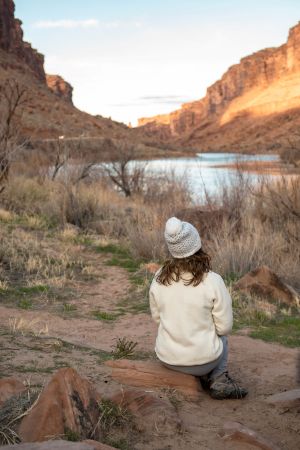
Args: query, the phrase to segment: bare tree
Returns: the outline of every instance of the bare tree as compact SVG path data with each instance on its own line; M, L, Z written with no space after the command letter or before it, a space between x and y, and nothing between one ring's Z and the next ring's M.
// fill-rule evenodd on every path
M140 192L143 190L145 183L145 173L147 162L135 161L138 157L136 144L128 142L119 141L115 141L109 159L108 163L102 163L101 166L104 172L118 189L121 192L127 197Z
M67 162L69 158L69 153L64 141L64 136L60 136L59 138L54 140L53 142L55 147L56 152L55 153L55 158L53 167L53 171L51 177L52 181L54 181L60 170Z
M54 160L51 164L50 178L53 182L64 167L66 169L63 175L64 181L70 184L75 185L84 180L90 177L92 170L96 163L94 159L86 161L86 157L82 148L81 138L65 138L65 136L61 136L57 139L50 140L50 147L52 147L54 156Z
M22 147L19 141L19 123L16 121L20 107L28 101L28 97L27 88L13 79L11 80L7 80L0 88L1 117L0 124L0 186L0 194L5 188L4 183L7 181L12 161L14 156Z

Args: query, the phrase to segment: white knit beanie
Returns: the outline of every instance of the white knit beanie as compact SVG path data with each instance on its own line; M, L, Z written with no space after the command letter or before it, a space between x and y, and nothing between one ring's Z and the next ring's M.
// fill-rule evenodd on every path
M180 220L175 217L171 217L166 223L164 236L169 250L171 254L174 258L184 258L192 255L198 251L201 247L201 240L198 232L195 227L191 224Z

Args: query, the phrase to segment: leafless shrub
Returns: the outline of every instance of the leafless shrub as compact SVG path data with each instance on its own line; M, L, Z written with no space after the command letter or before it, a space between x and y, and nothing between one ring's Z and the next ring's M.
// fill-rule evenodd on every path
M22 146L20 145L19 130L19 125L18 121L20 120L19 113L20 108L28 101L27 87L20 85L16 80L12 79L10 80L6 80L4 84L0 86L0 101L2 107L0 125L0 186L0 194L5 188L5 183L7 182L11 165L14 159Z
M138 156L136 144L120 141L119 142L115 141L111 154L107 163L102 163L101 167L103 171L108 177L117 189L127 197L142 192L144 187L145 179L146 162L134 162Z
M161 216L156 213L155 209L147 209L135 210L133 216L130 221L125 222L126 237L129 242L130 250L134 256L140 259L156 261L163 260L167 255L163 232L165 224L166 216Z
M175 211L181 208L186 208L192 204L192 199L188 183L188 180L186 176L179 177L173 172L162 175L158 175L147 174L145 178L145 183L144 190L142 193L143 202L147 205L154 205L164 211L168 209Z
M56 177L59 172L66 164L69 159L69 150L67 145L65 145L64 136L60 136L59 138L53 141L53 142L55 149L55 156L52 173L51 176L52 182Z
M49 165L49 174L52 181L59 179L65 186L70 185L75 185L83 180L87 180L90 176L92 170L96 164L96 160L95 158L90 161L86 161L86 158L82 149L82 142L81 138L75 139L68 139L61 135L58 139L54 139L49 141L50 154L54 154L54 158L50 158Z
M252 195L255 200L255 213L263 223L268 222L274 231L281 231L285 237L286 241L290 243L299 244L300 238L300 177L296 175L287 177L283 175L279 179L271 181L264 181L260 183L259 187L252 191Z
M299 278L300 257L299 240L300 231L299 210L299 177L292 177L286 178L282 177L276 180L272 179L263 179L259 185L251 186L245 192L245 199L240 210L239 228L234 227L231 218L224 216L205 244L213 258L214 268L224 276L232 275L240 276L262 264L267 265L287 282L298 288L300 287Z

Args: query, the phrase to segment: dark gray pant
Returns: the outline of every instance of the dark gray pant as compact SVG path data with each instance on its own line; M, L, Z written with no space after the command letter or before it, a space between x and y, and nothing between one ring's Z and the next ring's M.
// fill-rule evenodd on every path
M223 373L227 371L228 349L228 340L227 336L220 336L223 343L223 349L222 353L217 360L202 365L186 366L182 366L170 365L161 361L167 368L184 373L196 376L210 375L209 376L212 380L214 379Z

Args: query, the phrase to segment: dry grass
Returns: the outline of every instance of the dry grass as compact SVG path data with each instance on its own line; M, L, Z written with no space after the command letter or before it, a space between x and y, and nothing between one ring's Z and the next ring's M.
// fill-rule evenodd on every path
M74 261L71 254L66 251L59 251L57 252L46 245L45 241L20 228L13 229L12 231L2 228L0 231L0 266L2 274L7 276L12 281L16 281L15 277L29 281L44 281L57 276L71 279L74 275Z
M20 438L17 431L20 422L22 418L29 414L37 402L39 398L39 391L28 386L26 391L18 395L14 396L10 398L1 406L0 411L0 444L7 445L12 445L20 442Z
M212 255L214 268L225 277L233 276L237 277L262 264L268 265L280 276L296 288L300 288L299 274L300 260L299 242L300 204L300 177L281 178L275 183L264 181L254 190L245 175L241 174L230 187L220 187L220 193L217 198L206 197L201 208L201 221L198 222L197 208L194 208L185 180L176 181L172 176L163 180L149 178L144 193L127 198L119 194L105 181L81 182L74 186L58 180L27 179L22 176L12 179L3 196L0 220L6 224L12 223L21 217L27 231L17 228L8 234L1 230L2 241L6 245L0 245L0 258L3 266L27 275L54 279L61 278L64 272L68 278L71 262L67 252L52 261L53 257L38 239L32 237L31 231L53 227L55 235L66 244L75 241L84 233L97 233L102 241L115 240L126 246L134 257L140 260L162 261L167 255L163 234L165 222L169 217L189 208L194 210L194 223L202 234L204 246ZM209 234L203 233L201 224L205 223L206 211L219 212L217 218L209 227Z
M0 221L5 222L9 222L13 220L14 216L14 214L12 212L5 209L0 208Z
M31 335L35 336L48 335L48 324L40 321L41 320L37 318L30 320L23 318L13 318L9 319L8 327L11 334L16 335Z
M163 232L166 220L173 215L183 217L182 211L191 211L190 221L200 230L204 247L212 256L214 270L221 274L228 284L263 263L268 266L286 282L295 288L300 290L300 249L299 244L300 228L300 178L279 179L275 184L265 181L254 189L242 175L230 188L220 188L218 197L206 197L202 205L195 208L183 179L178 184L174 178L159 180L149 179L145 192L127 198L117 192L103 180L85 181L74 185L63 181L17 176L11 179L0 200L0 300L6 302L16 301L18 306L24 309L54 306L55 300L61 296L64 300L64 311L70 311L69 292L78 282L90 280L98 276L94 263L97 255L94 251L104 251L112 256L107 263L128 269L138 300L131 293L130 304L125 300L120 306L130 313L147 312L148 277L143 283L143 275L138 271L141 263L147 261L163 262L167 255ZM255 336L277 341L290 346L299 345L299 321L292 310L256 298L233 294L235 322L237 329L246 326L252 329ZM12 334L47 334L47 324L12 318L9 325ZM99 312L99 318L104 319L103 313Z

